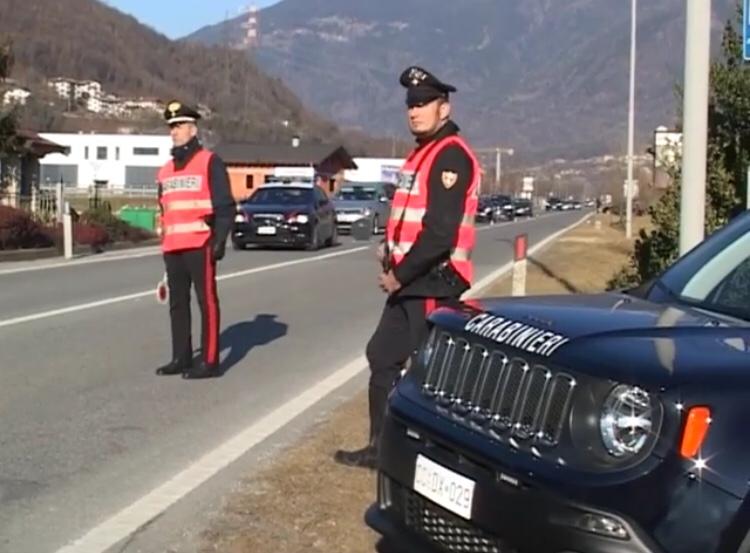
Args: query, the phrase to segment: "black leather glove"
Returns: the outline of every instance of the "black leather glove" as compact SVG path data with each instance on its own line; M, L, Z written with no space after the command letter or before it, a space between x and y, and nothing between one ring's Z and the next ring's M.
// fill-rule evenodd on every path
M225 255L226 237L224 240L212 239L212 254L214 261L219 261L223 259Z

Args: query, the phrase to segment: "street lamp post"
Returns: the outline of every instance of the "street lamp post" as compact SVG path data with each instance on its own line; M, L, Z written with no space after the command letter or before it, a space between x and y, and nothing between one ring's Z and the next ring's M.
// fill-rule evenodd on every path
M626 188L626 238L632 238L632 221L634 158L634 137L635 115L635 78L636 58L637 0L631 0L631 37L630 60L629 110L628 131L627 179Z
M506 149L497 147L495 150L496 156L496 187L498 191L501 191L501 183L502 163L501 158L502 154L506 154L510 156L514 155L514 149Z
M506 154L512 156L514 155L514 149L512 148L492 147L494 148L479 149L475 150L478 154L495 153L495 185L496 191L500 190L501 181L502 163L501 158L502 154Z

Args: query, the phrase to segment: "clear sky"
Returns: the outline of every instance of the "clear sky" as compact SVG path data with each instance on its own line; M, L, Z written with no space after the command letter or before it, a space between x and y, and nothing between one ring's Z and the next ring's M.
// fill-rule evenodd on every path
M172 38L180 38L207 25L217 23L228 17L235 17L251 4L255 4L259 8L263 8L278 2L279 0L110 0L104 0L105 3L121 11L132 15L142 22Z

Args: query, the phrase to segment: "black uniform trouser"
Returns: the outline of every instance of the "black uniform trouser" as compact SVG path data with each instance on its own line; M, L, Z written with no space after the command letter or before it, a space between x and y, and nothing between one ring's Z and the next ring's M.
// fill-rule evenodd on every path
M215 272L216 265L209 242L204 248L164 253L169 289L173 360L181 362L188 362L192 360L193 351L191 333L191 301L190 288L194 286L201 312L202 328L202 353L204 361L211 366L217 364L219 357L219 339L220 311L216 285Z
M420 297L402 297L389 297L386 302L381 318L375 331L367 345L366 354L371 372L369 387L370 440L373 445L380 433L385 412L387 397L404 365L426 336L428 331L427 317L431 311L438 307L458 304L458 300L453 298L435 299Z

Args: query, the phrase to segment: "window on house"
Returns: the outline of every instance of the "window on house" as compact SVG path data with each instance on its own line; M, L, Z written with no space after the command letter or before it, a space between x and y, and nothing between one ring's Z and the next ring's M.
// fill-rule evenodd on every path
M117 147L115 149L115 160L119 161L120 159L120 149L121 148Z
M107 158L107 148L105 147L97 147L97 155L96 153L97 160L106 160Z
M246 185L246 189L250 190L254 188L254 185L255 175L249 174L250 175L246 175L245 179Z
M133 147L133 155L138 156L159 156L159 149L151 147Z
M84 155L84 157L87 161L89 158L89 148L87 145L85 148Z

